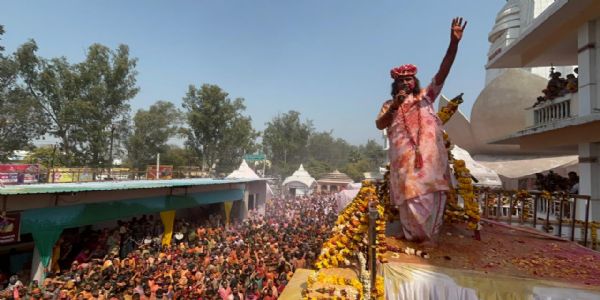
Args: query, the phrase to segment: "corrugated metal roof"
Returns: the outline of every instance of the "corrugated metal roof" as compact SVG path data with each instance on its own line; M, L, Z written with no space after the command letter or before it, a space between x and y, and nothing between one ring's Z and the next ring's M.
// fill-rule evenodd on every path
M242 183L256 181L261 181L265 179L218 179L198 178L196 179L183 179L161 180L143 180L121 181L88 182L74 183L52 183L42 184L20 185L7 185L0 188L0 195L38 194L47 193L84 192L85 191L106 191L115 190L138 189L146 189L172 187L191 186L213 185Z

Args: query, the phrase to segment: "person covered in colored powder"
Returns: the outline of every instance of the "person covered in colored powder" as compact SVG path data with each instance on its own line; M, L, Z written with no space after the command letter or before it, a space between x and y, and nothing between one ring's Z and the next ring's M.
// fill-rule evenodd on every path
M433 104L441 90L457 54L458 46L467 23L461 17L452 20L450 43L439 70L431 82L425 89L421 89L417 76L417 67L411 64L404 65L390 70L393 81L391 94L393 98L384 103L376 120L377 129L387 129L390 145L388 154L390 161L390 191L392 203L398 207L401 225L400 237L410 241L431 243L435 244L443 219L446 196L445 192L449 189L449 174L447 153L444 145L441 122L437 116Z

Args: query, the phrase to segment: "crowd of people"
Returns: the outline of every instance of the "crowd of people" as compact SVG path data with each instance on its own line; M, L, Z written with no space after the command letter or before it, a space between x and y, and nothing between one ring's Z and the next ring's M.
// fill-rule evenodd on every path
M296 269L310 266L320 251L321 246L335 220L335 201L324 195L289 199L274 199L267 204L264 215L252 210L244 221L225 226L224 217L219 213L203 219L176 219L173 239L171 245L162 245L163 226L160 219L147 216L117 223L117 227L98 230L87 228L84 232L64 233L55 247L53 262L42 282L33 281L25 284L15 276L11 276L7 286L0 294L0 299L206 299L262 299L269 300L276 299L285 287Z
M562 77L562 73L554 71L554 68L551 68L550 78L545 89L542 90L543 95L538 97L536 101L532 107L535 107L555 98L561 97L569 93L576 93L578 90L578 68L573 69L575 74L568 74L565 79Z
M536 188L541 191L545 190L551 192L566 192L572 194L579 194L579 177L576 172L572 171L568 173L568 177L563 177L557 174L551 170L545 175L541 173L536 173Z

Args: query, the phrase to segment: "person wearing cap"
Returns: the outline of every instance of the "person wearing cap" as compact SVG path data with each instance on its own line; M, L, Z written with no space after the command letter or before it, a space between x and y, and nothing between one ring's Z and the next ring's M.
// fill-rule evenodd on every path
M431 82L425 89L421 89L417 77L417 67L411 64L403 65L390 71L393 81L391 94L393 98L384 103L376 120L376 125L379 130L387 129L390 145L388 154L390 161L390 195L392 202L399 209L401 228L400 237L410 241L435 243L435 239L442 223L446 196L445 193L449 188L448 158L443 139L442 125L434 110L433 103L438 96L454 61L467 22L458 17L452 20L450 44L439 70Z

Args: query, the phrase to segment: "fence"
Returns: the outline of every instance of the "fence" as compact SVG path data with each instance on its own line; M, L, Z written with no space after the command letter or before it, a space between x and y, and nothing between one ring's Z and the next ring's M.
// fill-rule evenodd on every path
M571 240L580 242L587 247L596 248L598 223L590 221L591 196L570 194L562 192L548 193L549 192L532 191L522 192L501 190L479 189L477 192L483 218L493 219L511 224L517 222L524 224L530 224L534 228L550 232L560 237L565 237ZM576 231L576 227L580 229L579 236Z
M578 112L578 93L573 93L551 100L545 102L536 107L528 108L528 112L526 116L526 127L530 127L542 125L577 116Z
M123 168L114 168L110 169L106 168L56 168L54 169L49 169L41 174L45 174L45 178L40 178L39 182L56 183L91 182L92 181L105 181L109 180L113 181L132 180L147 180L147 170L142 170ZM208 173L200 171L200 168L188 167L180 167L174 169L169 178L203 178L208 177Z

